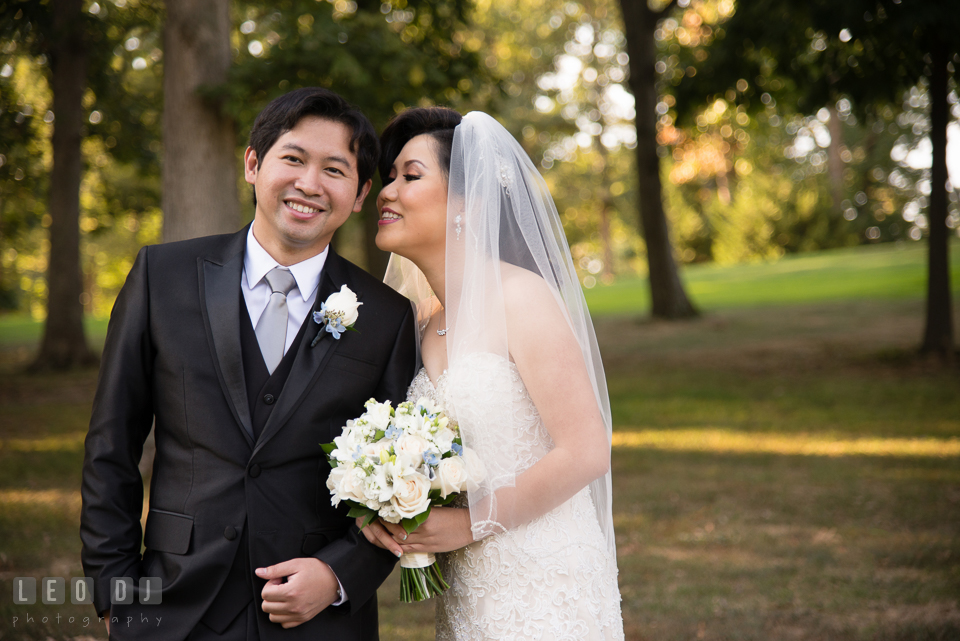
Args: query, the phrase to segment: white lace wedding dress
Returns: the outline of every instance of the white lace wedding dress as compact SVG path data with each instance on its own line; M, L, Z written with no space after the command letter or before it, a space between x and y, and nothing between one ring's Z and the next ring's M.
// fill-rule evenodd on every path
M519 527L486 538L453 552L437 555L442 572L451 588L437 599L437 639L442 641L517 640L567 641L624 639L616 563L606 548L589 493L586 488L559 507ZM496 414L498 420L507 421L521 465L518 474L532 465L554 447L514 364L495 354L472 355L459 380L451 381L447 372L442 373L435 388L424 368L419 371L408 391L408 400L428 397L443 406L450 418ZM459 403L455 407L447 391L453 385L470 393L457 395Z

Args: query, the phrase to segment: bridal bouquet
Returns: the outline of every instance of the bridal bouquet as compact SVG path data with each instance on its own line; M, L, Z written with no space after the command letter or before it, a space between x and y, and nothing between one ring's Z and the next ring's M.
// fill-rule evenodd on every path
M409 534L427 520L432 507L447 505L462 491L477 487L483 476L482 465L472 451L462 445L458 427L450 421L441 408L426 398L421 398L416 402L402 402L394 409L389 402L379 403L373 398L366 402L364 413L356 419L348 421L341 434L332 443L321 445L329 458L332 469L327 481L334 507L342 501L351 507L348 516L361 519L364 528L378 516L389 523L399 523ZM438 594L449 587L443 578L433 554L407 552L401 556L401 600L405 602L422 601Z

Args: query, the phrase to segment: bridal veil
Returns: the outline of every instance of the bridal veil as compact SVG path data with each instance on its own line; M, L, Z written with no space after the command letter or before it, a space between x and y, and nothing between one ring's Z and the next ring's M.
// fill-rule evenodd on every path
M466 114L454 133L448 189L445 279L448 371L451 397L472 392L453 385L457 371L469 367L474 357L493 355L512 362L504 296L504 275L521 269L539 276L552 294L580 348L586 374L605 427L608 445L612 429L609 399L596 337L556 207L544 180L522 147L497 120L479 111ZM525 466L508 435L500 435L494 398L487 404L492 407L488 421L482 416L458 417L464 445L476 451L487 473L480 487L468 493L471 519L475 540L517 525L536 515L525 515L523 505L510 491ZM421 329L437 307L437 300L419 269L410 261L393 254L384 280L416 303ZM609 552L615 554L611 501L611 476L609 472L589 484L589 491ZM523 322L536 323L536 309Z

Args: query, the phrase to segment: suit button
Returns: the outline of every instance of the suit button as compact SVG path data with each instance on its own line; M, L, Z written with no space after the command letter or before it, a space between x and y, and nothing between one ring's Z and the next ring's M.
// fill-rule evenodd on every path
M226 539L231 541L236 539L237 535L236 529L232 526L227 526L224 531L224 536Z
M256 478L260 475L261 471L261 469L258 464L255 464L250 467L249 473L251 477Z
M264 403L268 405L272 405L275 401L276 400L274 396L270 394L266 394L262 399Z

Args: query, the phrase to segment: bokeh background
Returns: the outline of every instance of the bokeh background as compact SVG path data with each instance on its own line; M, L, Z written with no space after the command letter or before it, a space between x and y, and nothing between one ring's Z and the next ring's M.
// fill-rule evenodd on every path
M948 0L389 0L167 0L0 0L0 584L0 639L106 638L88 607L12 605L12 577L79 576L79 468L107 317L140 246L236 229L253 217L250 187L242 181L240 159L253 118L270 99L301 85L329 86L362 108L379 129L404 107L437 104L492 113L515 135L544 174L556 201L601 343L613 402L615 511L624 615L628 639L960 639L960 375L956 347L960 264L960 104L960 12ZM380 590L382 638L432 639L432 604L401 605L395 576ZM333 239L338 252L377 274L387 259L373 244L377 218L372 199ZM141 468L149 484L150 443Z

